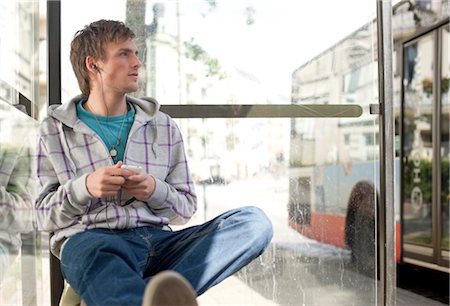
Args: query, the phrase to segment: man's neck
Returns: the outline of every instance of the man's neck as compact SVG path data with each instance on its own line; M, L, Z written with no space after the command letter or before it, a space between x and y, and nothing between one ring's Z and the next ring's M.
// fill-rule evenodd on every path
M125 114L127 111L126 96L122 94L113 95L105 93L106 94L91 92L87 101L85 105L85 109L90 112L96 115L105 116L116 116Z

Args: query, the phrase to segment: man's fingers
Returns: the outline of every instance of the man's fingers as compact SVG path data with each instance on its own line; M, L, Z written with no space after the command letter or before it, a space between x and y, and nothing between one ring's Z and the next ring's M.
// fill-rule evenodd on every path
M140 182L146 180L148 175L144 173L133 173L127 177L128 182L129 181L136 182Z
M105 183L114 185L118 185L120 186L124 184L126 180L125 179L123 176L118 176L111 175L113 176L109 176L105 179Z

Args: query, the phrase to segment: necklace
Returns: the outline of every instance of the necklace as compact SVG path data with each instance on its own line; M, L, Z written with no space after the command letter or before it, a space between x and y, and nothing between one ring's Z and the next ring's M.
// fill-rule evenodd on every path
M85 104L89 111L93 114L96 121L103 135L105 140L108 144L111 149L109 151L110 156L115 160L117 156L117 149L120 144L120 138L121 134L127 115L125 114L124 113L122 121L117 137L115 137L108 127L108 129L109 133L114 137L116 138L116 140L115 144L111 144L108 139L108 138L105 133L102 126L97 117L91 108L86 104Z

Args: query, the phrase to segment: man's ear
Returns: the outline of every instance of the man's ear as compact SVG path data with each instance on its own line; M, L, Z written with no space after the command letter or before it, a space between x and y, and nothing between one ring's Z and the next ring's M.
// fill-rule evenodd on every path
M97 67L95 59L91 56L87 56L85 60L85 63L87 70L95 74L96 73L98 72L98 67Z

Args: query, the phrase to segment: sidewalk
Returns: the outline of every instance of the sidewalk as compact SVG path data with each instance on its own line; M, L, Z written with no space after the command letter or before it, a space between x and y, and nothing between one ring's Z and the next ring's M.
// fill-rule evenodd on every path
M198 298L199 306L217 306L221 305L234 306L280 306L280 305L270 300L265 298L250 288L243 282L233 275L221 283L214 287ZM397 306L445 306L445 304L439 302L399 288L397 288ZM331 297L330 304L333 297ZM289 305L292 306L298 306L296 305Z
M199 304L201 306L233 305L246 306L279 306L276 303L263 297L259 294L250 288L243 282L233 275L216 286L212 288L198 298Z

